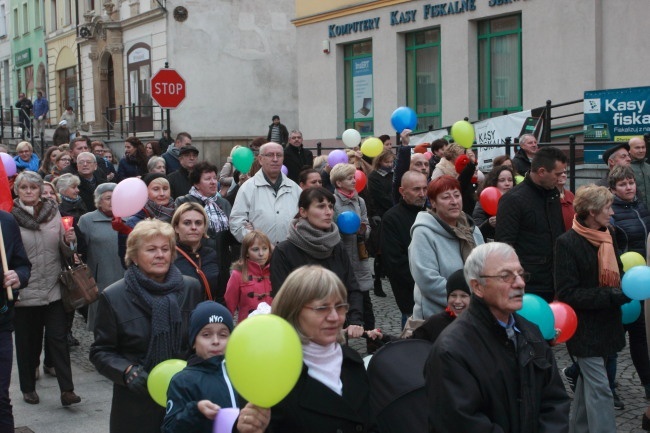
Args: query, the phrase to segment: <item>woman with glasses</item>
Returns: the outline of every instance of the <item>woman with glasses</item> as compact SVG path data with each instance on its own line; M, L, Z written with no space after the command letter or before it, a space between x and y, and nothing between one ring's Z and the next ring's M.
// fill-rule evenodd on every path
M38 172L40 165L40 160L37 155L33 152L33 148L31 144L26 141L22 141L16 145L16 150L17 156L13 157L16 164L17 171L20 172L25 170L29 171Z
M450 175L443 175L429 182L427 194L431 204L431 210L419 213L411 229L411 241L408 251L410 269L415 282L413 319L424 320L444 310L447 305L447 295L446 288L447 280L453 272L463 267L465 261L474 247L484 243L481 233L472 220L463 211L463 203L460 182Z
M625 332L623 326L620 306L631 301L621 290L622 265L616 253L616 239L609 225L612 212L613 195L607 188L591 184L577 189L574 201L575 215L572 228L557 239L555 247L554 270L557 299L568 304L576 311L578 322L577 331L567 343L568 352L576 358L581 372L576 385L573 408L571 412L570 429L575 432L616 432L613 395L608 379L605 363L605 359L615 354L625 346Z
M237 424L238 430L253 433L266 431L281 432L364 432L377 431L371 419L369 398L370 388L363 362L358 354L347 345L343 345L342 331L348 309L346 288L340 279L331 271L319 266L303 266L289 275L274 299L272 313L288 321L295 329L302 343L303 355L303 369L297 383L289 394L278 404L270 409L270 424L267 409L261 409L249 403L241 412Z
M61 151L55 159L55 162L51 170L51 174L46 175L44 178L45 181L51 182L55 179L59 177L65 168L66 169L71 163L71 157L69 151Z
M347 329L349 337L360 337L363 332L363 319L362 315L363 299L352 265L343 243L337 225L333 222L335 201L334 195L322 187L315 187L304 190L301 194L298 202L299 212L289 225L287 240L280 243L275 248L271 257L271 281L273 290L272 297L278 291L292 271L304 265L320 265L332 271L342 280L347 292L347 302L352 306L348 318L350 325Z

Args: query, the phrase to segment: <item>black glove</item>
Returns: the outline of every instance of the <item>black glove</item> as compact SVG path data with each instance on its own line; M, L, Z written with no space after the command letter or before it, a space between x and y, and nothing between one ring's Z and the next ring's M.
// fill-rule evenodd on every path
M125 375L124 379L128 389L133 392L140 395L149 395L147 384L148 374L141 365L134 365Z

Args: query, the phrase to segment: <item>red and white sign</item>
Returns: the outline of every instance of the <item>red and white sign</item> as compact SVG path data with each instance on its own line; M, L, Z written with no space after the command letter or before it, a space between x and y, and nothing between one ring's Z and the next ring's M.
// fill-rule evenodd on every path
M177 108L185 98L186 94L186 82L176 70L172 69L160 69L151 79L151 87L152 97L157 104L162 108L169 109Z

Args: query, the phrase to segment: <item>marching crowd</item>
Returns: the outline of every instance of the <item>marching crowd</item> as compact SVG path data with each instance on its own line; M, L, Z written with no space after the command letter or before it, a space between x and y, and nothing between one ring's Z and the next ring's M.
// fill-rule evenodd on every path
M606 151L602 157L610 172L598 184L585 185L574 193L564 188L567 159L563 152L551 146L538 147L535 136L523 135L515 157L499 156L488 173L479 172L475 152L443 139L413 148L408 146L410 130L403 131L395 148L389 136L380 136L385 148L372 159L356 149L347 149L348 162L330 166L327 156L316 156L302 146L302 132L287 129L275 115L267 136L253 140L248 148L255 156L250 170L241 173L236 146L222 168L202 160L189 132L181 132L174 140L144 143L129 136L119 161L103 143L82 136L47 149L41 162L27 141L16 146L17 177L12 178L13 209L0 215L6 262L0 321L0 433L15 431L9 395L14 343L23 401L38 405L37 381L41 373L57 377L62 406L81 403L72 378L69 347L79 343L71 332L76 310L67 311L62 301L61 264L84 260L101 291L98 300L78 310L95 337L88 356L99 372L113 382L110 432L210 432L220 408L242 408L233 428L240 432L385 432L371 406L372 387L359 354L346 345L347 338L366 337L368 354L395 337L377 330L370 291L385 297L380 278L388 277L401 317L405 338L428 340L433 345L423 372L422 416L432 432L487 431L522 432L615 432L615 410L624 406L615 387L617 353L623 350L628 331L631 357L646 395L650 399L650 369L645 314L624 327L620 307L631 300L621 291L622 253L633 251L647 257L650 187L645 141L639 136ZM224 366L224 350L235 325L266 309L290 322L301 339L304 365L297 384L281 402L269 409L244 401L233 387ZM578 316L577 332L566 344L576 363L561 370L576 394L571 404L552 351L536 325L515 313L522 308L524 291L569 304ZM130 217L114 217L112 198L117 182L134 177L143 179L148 197L142 209ZM171 358L188 359L187 367L171 380L166 409L150 398L146 382L151 368ZM489 186L499 191L498 208L488 209L477 197ZM354 231L340 229L336 218L346 212L358 216ZM650 431L650 408L642 417L643 429ZM72 217L71 226L62 225L62 217Z

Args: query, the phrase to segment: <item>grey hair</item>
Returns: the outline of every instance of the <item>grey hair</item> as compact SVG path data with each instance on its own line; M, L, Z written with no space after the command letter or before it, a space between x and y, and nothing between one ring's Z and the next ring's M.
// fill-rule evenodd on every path
M152 156L149 160L147 164L147 171L150 172L154 169L157 164L161 161L166 164L166 163L165 159L159 156Z
M111 192L115 189L116 185L115 183L109 182L110 183L105 183L98 186L95 190L93 194L95 207L99 208L99 203L103 194L107 192Z
M300 134L301 138L303 135L303 134L300 130L296 129L295 129L290 132L290 136L292 134Z
M516 253L513 247L509 244L498 242L490 242L478 246L474 248L466 260L464 267L464 276L467 283L471 288L470 280L477 280L481 284L485 284L485 280L479 276L483 274L485 263L489 256L493 254L503 258Z
M526 139L531 138L535 139L536 141L536 137L532 134L526 133L527 134L522 134L518 139L518 143L520 144L524 142Z
M80 185L80 180L77 176L70 173L67 173L60 176L56 179L56 188L59 194L63 194L64 191L71 187Z
M40 189L40 193L42 194L44 186L43 185L43 179L38 173L31 171L23 170L17 177L14 183L14 192L17 196L20 185L24 182L32 183L38 185Z
M259 154L261 155L265 154L267 149L270 147L275 146L280 146L282 149L282 145L272 142L268 142L260 146L259 150ZM284 151L284 149L281 150Z

